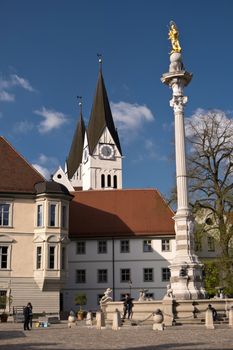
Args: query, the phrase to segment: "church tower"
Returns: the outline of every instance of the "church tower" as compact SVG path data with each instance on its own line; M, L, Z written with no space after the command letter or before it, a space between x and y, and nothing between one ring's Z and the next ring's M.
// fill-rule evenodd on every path
M105 86L102 71L102 60L99 58L100 67L95 95L90 118L84 141L82 164L82 180L83 190L96 189L122 189L122 152L117 131L115 127Z

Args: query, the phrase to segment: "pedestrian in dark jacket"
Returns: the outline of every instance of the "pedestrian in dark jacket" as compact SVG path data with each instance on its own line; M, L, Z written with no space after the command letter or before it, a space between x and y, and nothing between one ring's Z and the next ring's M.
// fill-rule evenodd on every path
M31 303L31 302L28 303L29 311L29 324L31 329L32 329L32 325L33 311L32 312L33 307Z
M30 330L29 326L30 318L30 307L29 302L25 308L24 306L24 330Z
M127 316L128 320L132 315L132 311L133 305L132 298L131 298L129 293L128 292L125 296L124 302L124 306L123 310L124 312L123 319L125 319L127 314Z

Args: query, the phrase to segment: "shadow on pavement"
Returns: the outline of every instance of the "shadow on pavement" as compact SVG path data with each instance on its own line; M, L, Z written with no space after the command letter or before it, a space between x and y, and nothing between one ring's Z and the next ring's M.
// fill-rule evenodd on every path
M167 349L176 350L190 350L198 348L204 350L204 349L213 350L218 350L220 349L216 347L214 348L206 348L205 345L207 344L199 343L185 343L181 344L173 343L169 343L167 344L153 345L147 346L143 346L128 348L124 348L124 350L163 350ZM50 350L64 350L64 349L61 344L53 343L28 343L22 344L10 344L0 345L0 350L36 350L37 348L42 349L46 349L47 345ZM96 350L113 350L109 348L109 349L105 348L103 349L97 347L91 349ZM85 348L79 348L79 350L89 350L92 348L89 346ZM66 348L66 350L74 350L74 346L70 348ZM122 347L118 348L122 350ZM230 350L233 349L233 348L229 348Z
M13 331L7 330L9 331L0 331L0 339L8 339L21 338L26 337L26 336L23 331Z

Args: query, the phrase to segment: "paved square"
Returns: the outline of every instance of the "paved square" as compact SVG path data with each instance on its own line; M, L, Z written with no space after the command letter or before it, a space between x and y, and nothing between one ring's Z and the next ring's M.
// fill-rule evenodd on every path
M166 328L164 331L153 331L151 326L126 326L118 331L113 331L109 328L102 330L97 330L94 328L88 328L83 324L79 323L77 327L73 328L68 328L66 323L56 324L52 325L48 328L35 328L31 331L23 331L23 325L11 323L0 323L0 350L32 350L43 349L58 350L67 349L71 350L75 349L84 350L116 349L137 350L184 350L209 349L214 350L229 349L233 350L233 330L226 325L218 325L215 330L207 330L204 325L196 326L179 326Z

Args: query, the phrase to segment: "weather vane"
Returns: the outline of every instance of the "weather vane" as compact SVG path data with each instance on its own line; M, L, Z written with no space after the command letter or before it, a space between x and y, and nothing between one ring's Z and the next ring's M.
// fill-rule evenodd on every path
M103 58L102 54L98 53L97 54L98 60L100 67L100 71L102 69L102 65L103 59L101 58Z
M77 96L77 98L79 102L78 105L79 103L80 109L80 114L82 111L82 96Z
M174 21L170 21L169 25L170 25L169 29L168 38L171 42L172 48L172 52L171 50L170 54L175 53L180 53L182 49L181 48L179 42L179 33L176 25Z

